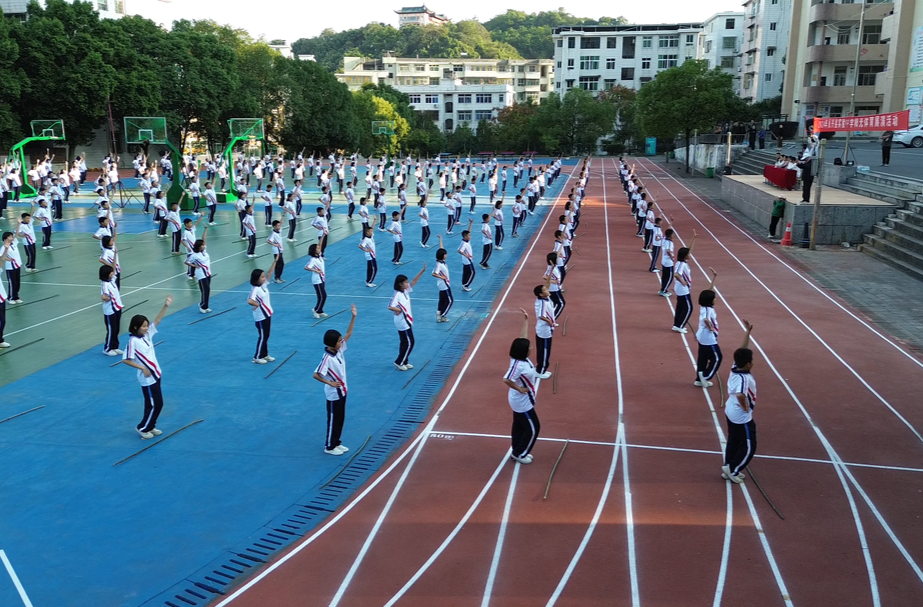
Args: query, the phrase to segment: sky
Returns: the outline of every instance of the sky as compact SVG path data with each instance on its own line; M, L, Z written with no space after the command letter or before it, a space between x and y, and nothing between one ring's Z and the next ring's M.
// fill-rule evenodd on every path
M404 6L418 6L423 3L397 0L391 3L374 0L354 0L350 2L316 2L309 0L272 0L266 4L239 0L125 0L128 12L144 16L168 27L175 19L212 19L220 23L247 30L254 38L285 39L290 43L300 38L316 36L327 27L339 31L361 27L370 22L381 22L397 26L397 15L393 12ZM630 23L645 24L701 22L719 11L742 11L742 0L652 0L624 4L594 0L588 0L579 4L567 3L567 12L579 17L624 16ZM433 0L426 5L435 12L445 14L454 21L473 19L485 21L510 9L531 13L558 9L563 4L562 0L509 0L500 9L494 0L469 0L459 1Z

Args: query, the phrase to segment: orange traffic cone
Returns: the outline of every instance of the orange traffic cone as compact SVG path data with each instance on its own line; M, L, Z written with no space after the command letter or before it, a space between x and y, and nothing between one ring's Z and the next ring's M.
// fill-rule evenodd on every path
M781 246L793 246L792 235L792 225L790 221L786 228L785 233L781 242Z

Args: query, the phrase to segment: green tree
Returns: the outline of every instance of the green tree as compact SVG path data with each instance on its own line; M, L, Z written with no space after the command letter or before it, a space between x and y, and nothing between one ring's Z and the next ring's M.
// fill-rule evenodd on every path
M332 74L314 62L283 59L279 64L285 100L280 139L282 145L291 150L306 148L311 151L327 151L337 149L356 150L361 130L355 113L354 98L344 83L339 83Z
M612 132L616 116L616 107L605 98L597 98L591 93L580 88L570 88L562 99L552 93L540 106L538 122L542 131L542 138L549 152L556 152L568 154L591 153L596 150L598 139Z
M610 154L619 154L641 141L642 137L639 121L637 115L637 90L618 85L599 93L598 99L606 101L613 105L616 112L616 128L610 140L612 146L608 149Z
M410 132L410 124L404 117L399 114L393 104L367 90L354 93L354 97L356 121L360 132L358 149L365 156L381 155L398 152L400 146ZM372 121L389 121L394 123L394 135L372 134Z
M726 117L727 108L732 105L736 96L733 89L733 77L717 68L709 71L706 60L687 60L683 65L660 72L654 80L642 86L637 97L638 116L644 135L673 140L678 134L683 135L688 149L693 131L698 130L710 132L719 121ZM689 172L689 154L686 154L686 172Z
M551 58L554 53L552 30L557 27L587 25L620 25L628 22L622 17L602 17L598 20L575 17L561 8L556 11L546 11L529 14L521 11L511 10L488 21L483 25L491 34L494 40L508 43L517 49L522 56L528 58Z
M523 104L517 103L499 111L497 119L498 128L497 137L497 144L501 151L543 151L537 127L538 107L529 101Z
M465 154L472 151L477 151L477 143L476 136L474 131L467 122L463 122L450 133L446 137L447 140L446 145L448 152L456 154Z
M20 126L20 99L23 92L28 90L31 84L22 65L18 62L20 55L19 46L16 40L19 36L13 34L13 30L21 26L17 23L7 20L0 9L0 86L3 92L4 103L0 103L0 148L9 149L13 144L22 139L23 132Z

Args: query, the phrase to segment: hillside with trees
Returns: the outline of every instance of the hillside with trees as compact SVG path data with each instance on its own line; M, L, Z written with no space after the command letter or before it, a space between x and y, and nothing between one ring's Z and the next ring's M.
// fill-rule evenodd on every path
M324 30L319 36L299 39L291 45L295 54L313 54L321 65L331 71L339 70L344 56L378 58L390 50L400 57L455 58L465 56L476 58L553 58L552 29L560 26L583 25L614 25L626 23L624 18L603 17L599 19L579 18L559 10L529 14L519 11L510 10L484 23L471 20L443 25L412 26L399 29L388 24L370 23L360 28L338 32L331 29Z

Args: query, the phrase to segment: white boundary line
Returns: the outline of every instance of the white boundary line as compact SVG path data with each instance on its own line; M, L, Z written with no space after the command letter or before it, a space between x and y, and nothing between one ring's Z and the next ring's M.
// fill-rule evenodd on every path
M0 559L3 563L25 607L33 607L33 606L25 590L13 568L7 556L3 550L0 550Z
M475 356L479 350L490 328L497 317L496 313L490 315L481 335L468 356L463 366L442 403L429 422L416 438L410 443L395 461L341 511L326 524L278 560L261 572L232 594L219 603L214 607L225 607L306 547L340 520L393 471L402 460L415 448L420 449L432 430L441 413L450 401ZM550 208L542 225L537 232L527 252L519 261L519 268L511 278L508 286L496 307L499 312L511 291L540 238L541 231L547 224L551 216ZM570 179L579 166L579 163L571 172L554 203L552 209L556 206Z
M481 607L488 607L491 598L505 538L511 508L520 470L522 465L517 463L514 468L507 495L492 561L491 564L481 603ZM462 524L460 521L458 529Z
M897 344L860 318L817 285L761 243L740 227L731 221L710 203L702 198L678 180L674 180L681 187L694 196L719 217L790 271L824 297L875 335L890 345L914 363L923 369L923 362ZM653 172L647 167L648 172L653 176Z
M626 443L626 447L630 449L642 449L710 455L723 455L722 451L636 444ZM756 454L753 459L767 459L831 465L836 464L828 459L802 458L800 457ZM923 468L918 468L847 462L842 462L842 465L853 467L912 472L923 473ZM545 437L539 437L537 441L582 444L613 447L617 443L611 442ZM470 437L492 438L508 440L509 436L496 434L441 431L435 433L435 439L440 437L438 435Z
M609 494L617 465L620 449L623 457L623 477L626 512L626 526L628 549L629 572L632 602L632 607L639 607L640 601L634 535L633 517L627 460L627 450L624 446L624 436L625 428L623 423L624 403L618 343L612 270L607 193L605 179L605 162L601 160L601 179L603 187L603 203L607 251L608 277L612 331L614 347L614 365L615 369L619 419L615 447L604 487L592 519L582 540L545 607L552 607L559 599L594 533Z

